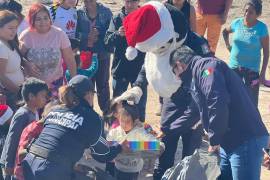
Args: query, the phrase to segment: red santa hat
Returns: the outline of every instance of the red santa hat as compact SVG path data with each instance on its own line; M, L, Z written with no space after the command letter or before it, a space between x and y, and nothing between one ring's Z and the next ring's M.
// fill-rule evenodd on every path
M126 51L126 56L128 60L133 60L137 55L137 49L143 52L150 52L160 48L162 46L175 36L174 28L170 13L166 7L162 3L155 1L150 1L140 8L136 10L131 13L124 19L123 23L126 35L127 42L129 46Z
M8 106L6 105L0 105L0 125L3 125L4 124L12 117L13 113L12 109Z

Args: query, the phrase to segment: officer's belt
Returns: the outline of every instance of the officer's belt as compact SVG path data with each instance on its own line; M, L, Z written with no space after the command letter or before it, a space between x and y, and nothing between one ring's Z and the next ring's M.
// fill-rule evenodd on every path
M46 159L52 162L55 162L63 164L72 163L72 161L68 158L67 158L64 156L59 154L59 153L51 151L47 149L40 146L39 146L32 144L29 149L29 152L38 157L40 157L44 159Z

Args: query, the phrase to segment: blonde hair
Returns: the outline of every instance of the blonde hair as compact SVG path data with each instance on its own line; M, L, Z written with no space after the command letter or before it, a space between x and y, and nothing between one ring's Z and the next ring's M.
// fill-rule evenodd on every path
M66 106L71 108L77 106L79 103L79 99L75 94L72 88L72 87L66 85L59 87L59 97L60 103L65 105Z

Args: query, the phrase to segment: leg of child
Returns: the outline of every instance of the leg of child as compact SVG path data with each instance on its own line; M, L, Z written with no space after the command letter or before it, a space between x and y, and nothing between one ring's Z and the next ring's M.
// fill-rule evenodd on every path
M119 170L116 168L115 169L115 178L118 180L137 180L139 175L139 172L133 173L123 172Z

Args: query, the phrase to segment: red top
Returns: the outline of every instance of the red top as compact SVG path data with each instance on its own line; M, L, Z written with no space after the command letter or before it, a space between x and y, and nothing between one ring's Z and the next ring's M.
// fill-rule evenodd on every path
M20 165L23 159L23 157L19 157L19 152L23 150L24 149L26 149L29 144L33 139L37 138L43 129L43 123L38 123L38 121L34 121L28 125L23 131L20 138L18 149L17 148L16 160L15 164L16 164L14 171L15 177L19 180L24 180L22 165L21 167Z
M210 14L208 15L222 14L224 12L225 8L226 0L198 0L198 4L197 11L198 12L201 14Z

